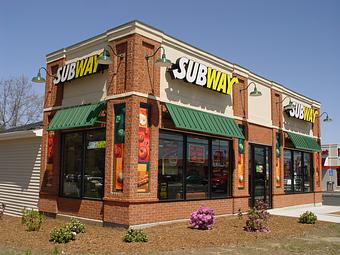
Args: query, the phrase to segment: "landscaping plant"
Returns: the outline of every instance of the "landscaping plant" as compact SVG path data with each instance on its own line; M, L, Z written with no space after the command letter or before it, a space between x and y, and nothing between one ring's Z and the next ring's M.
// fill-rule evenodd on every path
M246 222L246 227L245 225L244 230L251 232L270 232L270 230L267 224L267 220L268 220L270 215L267 210L268 209L268 205L263 201L258 201L255 206L255 207L249 210L247 214L248 218Z
M56 243L66 243L72 240L75 240L76 235L80 233L85 233L85 225L78 220L73 218L72 218L70 223L68 223L64 225L59 228L53 228L51 232L50 233L50 241Z
M4 212L6 206L5 205L3 202L0 202L0 221L2 219Z
M201 206L197 211L192 212L189 222L192 228L196 229L205 230L211 230L215 222L215 214L213 209Z
M70 223L67 224L71 231L71 232L75 232L77 234L81 233L85 233L85 224L82 223L78 220L74 218L72 218Z
M71 229L66 225L65 225L60 228L53 228L51 232L50 233L50 241L54 242L55 243L67 243L70 241L75 239L76 233L71 231Z
M312 212L311 211L308 211L304 212L304 213L300 215L299 219L299 223L308 224L315 224L317 220L317 216Z
M26 225L29 232L30 231L38 231L41 227L43 220L43 215L39 211L31 210L24 209L22 213L22 221L21 219L22 224Z
M131 229L133 228L129 229L128 230L125 234L123 238L123 241L126 242L148 242L148 238L147 236L142 229Z

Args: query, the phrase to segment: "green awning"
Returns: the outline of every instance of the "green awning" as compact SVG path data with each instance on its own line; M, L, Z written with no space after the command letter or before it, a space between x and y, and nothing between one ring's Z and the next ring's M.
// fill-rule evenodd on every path
M67 129L83 127L92 126L94 125L98 118L99 113L105 108L106 102L101 102L97 103L83 105L79 105L70 107L63 108L57 111L50 123L47 130L49 131Z
M301 135L295 133L287 132L289 137L293 143L295 147L295 148L300 149L318 152L321 151L320 145L318 144L316 139L312 137Z
M182 129L190 130L195 131L207 133L215 135L240 138L245 139L241 131L233 119L192 109L175 105L166 102L166 106L176 127Z

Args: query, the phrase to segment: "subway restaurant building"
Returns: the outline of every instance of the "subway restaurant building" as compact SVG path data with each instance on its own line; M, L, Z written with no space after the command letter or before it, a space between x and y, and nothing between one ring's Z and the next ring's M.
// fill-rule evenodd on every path
M159 30L137 21L133 21L76 44L48 54L44 110L44 122L39 210L48 214L75 216L98 221L111 225L135 225L189 218L190 213L201 205L213 208L217 215L237 213L240 208L244 212L258 200L264 200L273 208L321 202L320 169L320 103L243 68L172 37Z

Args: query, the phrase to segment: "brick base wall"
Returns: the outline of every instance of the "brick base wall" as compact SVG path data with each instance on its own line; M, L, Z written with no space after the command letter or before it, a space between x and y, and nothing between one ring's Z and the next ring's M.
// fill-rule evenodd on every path
M59 197L57 201L58 211L59 214L64 214L68 215L81 217L98 220L102 220L103 218L103 212L104 210L103 205L103 201L89 200L75 199L67 198L63 198Z
M302 194L298 194L278 195L273 195L273 208L278 208L290 206L307 204L314 203L321 203L322 201L322 193L306 193Z

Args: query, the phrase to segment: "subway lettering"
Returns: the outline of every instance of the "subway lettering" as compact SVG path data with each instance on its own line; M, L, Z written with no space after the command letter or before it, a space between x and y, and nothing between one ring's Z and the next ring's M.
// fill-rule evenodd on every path
M304 106L295 102L293 102L293 108L287 112L290 117L292 117L303 120L309 122L314 123L317 115L318 115L318 111L306 106Z
M98 55L93 55L79 60L75 62L70 63L63 66L59 67L56 73L54 81L53 81L55 85L78 78L92 74L96 73L99 69L98 68L98 64L97 59Z
M225 94L231 94L231 89L234 84L238 83L238 77L232 77L228 74L194 61L184 57L180 57L182 58L177 59L176 63L169 71L173 79L183 80L189 83L195 84L206 88L211 90Z

